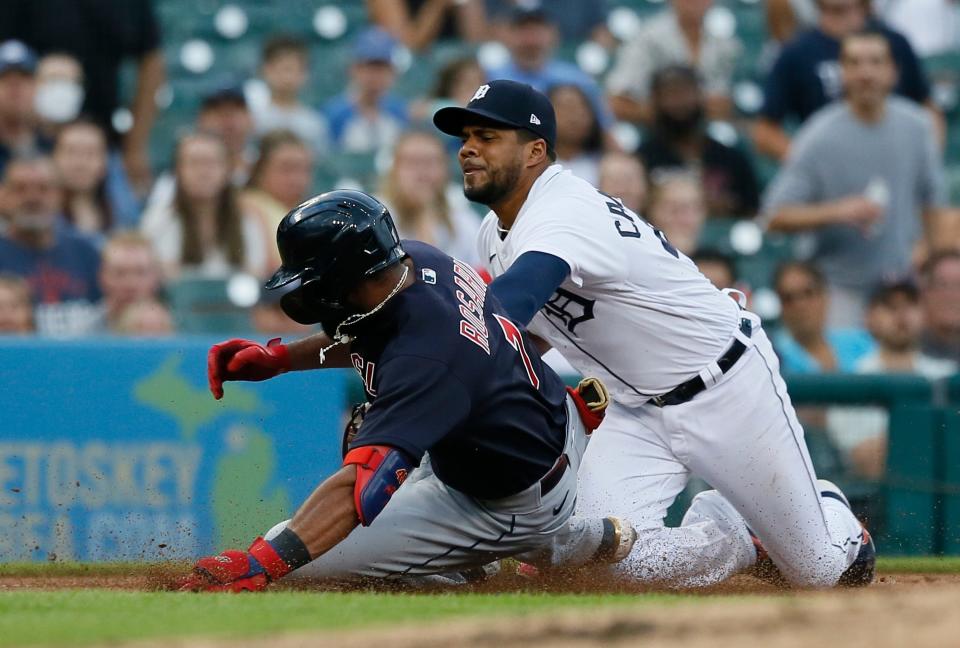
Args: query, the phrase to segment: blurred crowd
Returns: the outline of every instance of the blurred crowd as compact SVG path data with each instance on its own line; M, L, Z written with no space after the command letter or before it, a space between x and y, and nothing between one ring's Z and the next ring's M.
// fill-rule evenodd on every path
M735 29L725 29L716 11L741 0L667 0L639 19L613 0L352 0L365 10L364 24L343 38L345 86L318 103L303 99L317 74L314 35L277 33L263 39L259 64L244 78L204 82L197 111L170 142L152 139L170 64L158 7L179 0L111 0L68 4L56 0L3 0L0 17L0 332L57 336L118 334L150 336L237 326L273 335L302 330L279 310L277 295L261 295L258 284L279 264L273 233L284 213L318 191L317 168L336 169L356 155L376 159L377 176L365 185L390 207L403 236L426 241L479 266L474 240L481 215L460 192L455 162L457 143L429 126L437 107L466 103L485 79L508 78L526 82L550 95L558 116L557 161L614 196L655 225L719 287L743 290L777 329L777 346L786 372L914 373L933 378L953 374L960 359L960 212L951 200L945 153L957 128L957 95L940 97L924 63L960 48L960 4L955 0L768 0L756 9L766 22L766 41L758 60L751 60ZM742 256L710 243L709 231L731 227L756 242L745 256L770 241L788 241L790 254L763 280L741 276ZM412 96L397 91L404 55L417 61L440 44L459 44L439 67L428 92ZM754 108L738 93L737 76L744 67L761 71ZM573 44L609 63L602 72L561 55ZM133 70L132 97L122 98L123 70ZM862 461L864 474L875 471L876 450ZM250 78L268 91L251 98ZM477 56L494 44L503 56ZM168 168L150 168L155 159L170 159Z

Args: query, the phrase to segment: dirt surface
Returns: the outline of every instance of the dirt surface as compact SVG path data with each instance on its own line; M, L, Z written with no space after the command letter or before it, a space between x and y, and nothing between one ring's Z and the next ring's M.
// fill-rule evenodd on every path
M766 648L809 648L813 646L842 646L846 648L938 647L960 645L960 618L955 609L960 597L960 574L887 574L865 589L822 592L789 592L747 576L735 578L723 586L696 592L707 600L584 610L568 609L561 613L513 618L493 617L387 629L303 633L242 640L190 639L130 644L139 648L177 647L182 648L296 648L302 646L368 647L372 645L388 645L392 648L438 648L454 645L498 648L626 646L642 645L646 648L703 648L719 646L762 646ZM144 591L166 588L174 575L168 571L128 576L0 576L0 590L86 588L106 588ZM476 591L628 591L622 586L596 587L577 577L545 586L502 578L469 589Z
M634 646L650 648L701 648L759 646L766 648L808 648L819 646L842 646L846 648L919 648L960 645L960 616L955 613L956 602L960 599L960 585L956 576L904 575L891 578L862 590L793 593L751 598L716 597L694 604L669 604L593 610L571 610L556 614L517 618L489 618L364 631L303 633L248 640L189 640L137 643L135 648L227 648L292 648L322 646L353 648L388 645L392 648L440 648L450 646L471 646L496 648Z

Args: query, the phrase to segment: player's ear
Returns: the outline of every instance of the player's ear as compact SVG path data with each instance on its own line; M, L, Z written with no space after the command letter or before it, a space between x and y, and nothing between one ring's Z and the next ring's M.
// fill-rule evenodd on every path
M528 143L529 149L527 159L527 166L531 167L536 166L546 159L548 155L546 141L543 139L535 139Z

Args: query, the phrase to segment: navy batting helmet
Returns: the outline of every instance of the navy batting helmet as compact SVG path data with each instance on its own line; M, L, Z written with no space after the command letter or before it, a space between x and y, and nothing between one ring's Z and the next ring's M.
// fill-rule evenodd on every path
M335 190L318 195L303 203L286 215L277 228L277 242L282 264L266 285L266 289L275 289L299 280L299 285L281 298L281 305L286 314L299 323L310 324L320 322L329 333L353 311L346 302L346 294L360 281L406 258L394 223L388 209L376 199L362 192L349 190Z

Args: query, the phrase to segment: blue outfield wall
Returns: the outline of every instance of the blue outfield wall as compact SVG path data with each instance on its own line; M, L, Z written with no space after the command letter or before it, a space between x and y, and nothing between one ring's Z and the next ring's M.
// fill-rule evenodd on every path
M242 546L287 516L340 461L340 438L348 380L347 372L329 371L286 375L261 383L229 383L223 401L214 401L206 385L206 353L212 339L176 338L164 341L110 339L75 341L9 340L0 345L0 562L31 560L147 560L188 558L229 546Z

